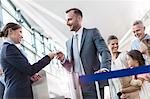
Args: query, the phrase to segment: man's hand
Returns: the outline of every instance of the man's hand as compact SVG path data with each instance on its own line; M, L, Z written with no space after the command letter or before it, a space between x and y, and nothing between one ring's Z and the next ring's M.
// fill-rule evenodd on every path
M63 62L65 58L65 55L61 52L56 52L56 59L61 60L59 61Z
M32 76L30 77L32 78L30 78L33 82L38 81L42 79L42 76L37 73Z
M122 94L120 98L122 99L126 99L127 98L126 94Z
M93 73L97 73L108 72L108 70L104 69L100 69L97 71Z

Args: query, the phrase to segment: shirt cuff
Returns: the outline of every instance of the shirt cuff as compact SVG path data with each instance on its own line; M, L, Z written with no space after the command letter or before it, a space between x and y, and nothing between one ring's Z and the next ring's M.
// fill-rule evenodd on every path
M103 72L103 70L108 72L109 70L106 68L103 68L99 70L102 70Z
M64 64L66 60L65 57L63 61L59 61L62 63L60 64Z

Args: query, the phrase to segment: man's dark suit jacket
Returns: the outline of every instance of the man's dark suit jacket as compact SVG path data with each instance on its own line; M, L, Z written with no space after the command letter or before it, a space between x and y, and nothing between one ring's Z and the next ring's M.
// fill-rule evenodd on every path
M97 29L96 28L90 29L83 28L83 32L81 42L80 51L80 55L83 66L85 73L86 74L94 74L94 72L102 68L106 68L106 69L110 70L111 62L111 55L109 50L104 40ZM63 64L66 69L71 70L71 69L74 64L73 59L74 61L73 56L73 48L72 46L73 38L71 38L66 42L67 52L67 56L66 60L67 59L64 64ZM102 87L104 86L106 82L102 83L100 83L101 88ZM100 55L101 55L101 60L102 60L100 63L99 56ZM87 93L91 94L90 93L90 88L89 90Z
M1 54L2 60L1 58L3 69L4 69L5 77L6 87L6 91L4 95L4 99L33 99L33 96L31 84L30 77L39 71L44 67L49 64L50 60L49 56L46 56L44 57L36 63L32 65L29 63L27 59L21 52L14 44L11 44L7 42L6 41L3 45L2 52L2 56Z

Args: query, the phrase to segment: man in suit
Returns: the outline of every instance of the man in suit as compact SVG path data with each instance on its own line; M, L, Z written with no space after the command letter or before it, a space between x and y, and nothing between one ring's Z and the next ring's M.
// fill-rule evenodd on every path
M111 56L109 51L104 41L97 28L89 29L87 29L83 27L82 26L82 13L79 9L75 8L73 8L66 11L66 18L67 24L69 27L71 29L69 30L74 32L72 37L66 42L67 52L67 56L65 57L62 52L58 54L58 59L62 62L64 67L66 67L70 71L72 66L73 72L77 72L79 75L92 74L100 72L105 72L110 70L111 60ZM81 85L81 86L83 97L83 99L97 99L97 97L95 83L89 83L91 84ZM99 59L99 55L100 53L102 62L100 63ZM75 49L75 43L77 40L77 49ZM101 99L103 99L103 94L102 97ZM79 56L78 58L76 57ZM80 55L77 55L78 54Z

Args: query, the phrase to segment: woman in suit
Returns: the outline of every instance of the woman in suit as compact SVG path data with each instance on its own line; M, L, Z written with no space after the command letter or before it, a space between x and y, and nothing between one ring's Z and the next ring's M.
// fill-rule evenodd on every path
M4 75L3 70L1 64L1 56L0 59L0 99L3 99L4 92L5 88ZM4 38L0 33L0 57L1 55L1 49L3 44Z
M28 60L21 51L17 48L15 44L20 44L21 41L23 37L22 34L22 30L21 26L15 23L8 23L3 29L1 33L5 38L6 36L6 41L4 41L4 43L2 47L1 56L1 61L3 69L5 75L6 89L4 96L4 99L33 99L33 94L31 84L30 77L39 71L43 68L50 63L50 61L54 58L55 54L53 53L51 53L47 55L37 62L32 65L28 62Z

